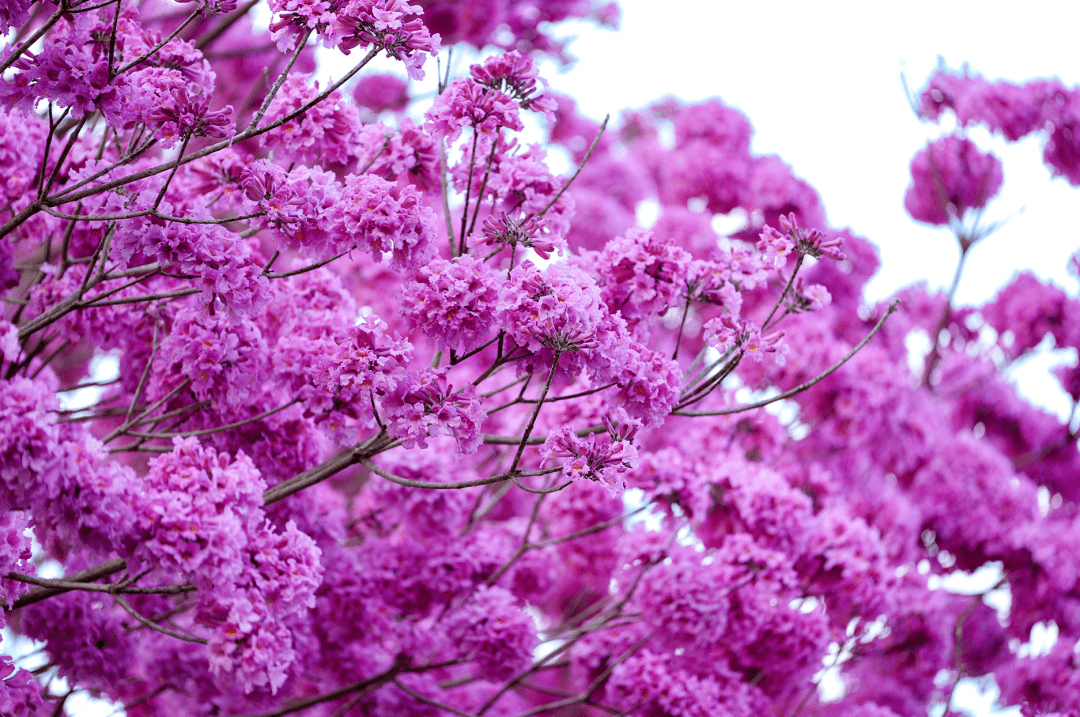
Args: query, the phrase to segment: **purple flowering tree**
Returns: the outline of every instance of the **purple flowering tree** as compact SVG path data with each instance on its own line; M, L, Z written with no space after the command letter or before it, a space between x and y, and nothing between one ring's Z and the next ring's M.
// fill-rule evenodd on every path
M969 677L997 683L1002 701L1029 716L1080 712L1080 462L1075 415L1064 421L1023 401L1003 372L1043 349L1080 349L1080 301L1026 273L981 307L954 303L966 256L995 228L984 211L1003 183L1003 165L966 134L978 124L1012 141L1040 132L1050 171L1080 185L1080 91L1049 80L1018 85L940 70L917 98L927 121L954 114L957 128L915 153L904 203L914 220L950 229L961 256L949 294L913 287L878 305L862 299L878 260L868 240L828 224L819 194L778 157L752 154L749 119L717 100L690 105L667 101L597 124L545 89L533 59L565 53L546 28L573 16L613 24L618 11L593 0L268 0L269 27L251 20L258 0L0 1L0 290L0 619L12 632L41 642L45 665L33 671L0 658L0 715L61 715L74 691L112 701L132 717L188 715L647 716L905 717L955 711L955 686ZM378 55L400 62L409 79L440 71L435 98L415 99L410 82L364 69ZM316 46L348 56L353 67L332 83L314 78ZM468 72L455 77L433 61L459 42L482 52ZM1055 627L1058 639L1047 652L1026 649L1033 630ZM1075 408L1080 402L1080 368L1056 371ZM991 585L966 591L956 577L990 571ZM654 226L639 226L636 210L645 201L661 208ZM546 128L544 145L521 141L526 122ZM722 237L711 220L724 214L744 220ZM549 153L572 158L566 175L551 170Z

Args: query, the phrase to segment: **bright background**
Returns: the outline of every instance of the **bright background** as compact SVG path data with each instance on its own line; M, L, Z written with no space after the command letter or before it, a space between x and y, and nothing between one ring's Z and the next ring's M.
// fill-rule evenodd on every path
M880 246L882 268L869 287L869 299L882 299L900 287L922 280L947 290L960 252L949 230L916 224L902 208L912 156L943 129L920 121L912 111L904 85L915 95L940 63L955 69L967 63L974 74L1017 82L1056 75L1069 86L1080 84L1080 58L1075 31L1080 25L1080 2L1027 2L1024 13L1014 3L911 0L901 3L763 1L725 4L714 0L623 0L620 31L597 30L581 22L566 34L578 33L569 49L579 62L562 71L552 62L544 73L553 89L576 98L581 112L597 119L627 107L642 107L668 94L692 102L716 96L747 114L755 129L754 152L779 155L820 193L831 225L849 228ZM1080 189L1051 176L1041 160L1043 137L1034 136L1012 145L977 128L968 136L1003 159L1005 183L984 217L988 221L1008 219L1006 224L969 253L957 297L959 304L986 301L1018 271L1028 269L1076 294L1076 280L1065 271L1069 256L1080 247ZM1023 395L1065 417L1069 402L1045 369L1071 356L1058 354L1024 362L1014 373Z
M833 2L762 2L730 3L696 0L623 0L622 26L618 32L582 29L570 49L580 60L565 74L547 73L553 88L576 98L583 113L598 118L626 107L639 107L668 94L692 101L716 96L747 114L755 128L754 151L778 154L821 193L831 224L849 227L882 247L883 270L871 289L875 297L922 278L942 287L950 282L958 253L948 231L915 225L902 209L910 159L938 129L921 123L911 111L901 79L916 93L941 60L954 69L968 62L973 73L1015 81L1058 75L1068 86L1080 83L1080 56L1076 43L1080 2L1029 2L1021 15L1014 4L914 0L902 3ZM987 218L1003 218L1024 211L972 253L959 295L960 301L984 299L1021 267L1070 287L1064 261L1080 244L1075 212L1080 194L1061 179L1051 181L1040 159L1041 138L1031 138L1012 146L975 131L975 140L1004 159L1006 185Z

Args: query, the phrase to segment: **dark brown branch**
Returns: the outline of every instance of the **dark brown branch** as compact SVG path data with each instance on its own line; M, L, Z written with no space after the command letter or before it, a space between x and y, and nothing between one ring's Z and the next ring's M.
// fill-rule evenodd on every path
M522 442L522 438L518 436L507 436L491 434L484 434L483 441L484 445L517 445ZM575 430L575 434L580 437L584 437L591 434L597 433L601 433L607 430L601 423L588 428ZM525 442L528 445L539 445L544 443L547 439L547 435L540 436L529 436Z
M97 592L117 594L182 594L195 591L196 587L191 584L173 585L139 588L122 583L112 584L101 584L83 581L73 581L65 579L46 579L31 575L15 572L11 572L4 576L7 579L34 585L45 588L52 588L62 591L81 590L91 592Z
M245 426L263 419L281 411L299 402L300 399L295 399L287 403L252 417L213 428L183 432L144 433L133 431L125 432L128 435L149 440L156 439L167 440L176 437L189 437L207 435Z
M400 485L414 488L440 490L459 489L493 484L523 476L538 476L556 472L562 469L551 469L536 471L508 471L491 477L467 481L462 481L450 483L445 483L413 480L398 476L375 466L370 460L364 458L358 461L377 475Z
M405 655L399 655L393 666L384 672L380 674L314 697L296 701L275 711L250 715L246 717L279 717L299 711L315 705L338 699L359 692L368 693L395 679L398 674L421 672L442 668L457 664L457 661L449 661L416 667L410 666L410 658Z
M127 568L126 561L120 558L114 558L95 566L91 567L64 577L60 582L77 583L90 583L108 576L121 572ZM66 592L74 588L41 588L30 590L15 601L9 609L14 610L40 601L61 593Z
M329 478L345 469L385 450L394 444L391 439L381 432L364 442L347 449L323 463L269 489L263 494L264 504L269 505Z
M341 252L329 258L301 268L282 272L269 272L268 268L263 270L263 275L270 279L284 278L297 275L318 269L345 255L347 252Z

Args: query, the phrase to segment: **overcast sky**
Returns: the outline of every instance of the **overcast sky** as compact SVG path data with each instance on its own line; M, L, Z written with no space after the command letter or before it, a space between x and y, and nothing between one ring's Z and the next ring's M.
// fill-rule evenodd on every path
M1016 81L1057 75L1069 85L1080 84L1080 52L1076 51L1075 29L1080 25L1080 3L1032 3L1024 14L1012 3L916 1L901 4L774 2L728 3L681 0L624 0L620 32L583 30L570 49L580 59L569 72L549 76L552 86L577 98L582 111L594 117L650 102L668 93L690 101L716 96L747 113L755 128L754 151L779 154L821 193L831 224L850 227L882 247L884 270L873 290L877 296L922 277L942 286L952 278L957 251L948 231L916 226L904 212L902 203L911 158L938 129L920 123L912 114L903 91L901 75L916 92L942 58L952 68L967 62L975 72ZM1072 288L1064 269L1065 260L1080 244L1080 231L1074 218L1080 191L1050 177L1040 160L1041 140L1030 139L1011 147L976 132L975 140L999 153L1005 164L1005 188L988 215L1000 219L1025 210L972 254L960 291L960 300L986 298L1020 266Z
M950 283L959 251L949 231L915 224L902 208L911 157L942 130L919 122L909 107L901 77L916 93L941 60L954 69L968 63L973 72L1017 82L1056 75L1071 87L1080 84L1080 53L1076 48L1076 28L1080 26L1080 2L1028 2L1023 13L1015 3L911 0L901 3L831 2L764 2L726 3L698 0L623 0L622 28L616 32L575 25L576 38L569 48L580 60L565 73L550 65L546 74L553 88L577 98L582 112L597 119L627 107L640 107L670 93L688 101L717 97L746 113L755 128L754 151L778 154L820 192L832 226L850 227L881 247L883 268L870 287L871 298L882 298L901 286L924 279L939 287ZM1080 190L1051 177L1041 161L1042 138L1031 137L1012 146L977 130L971 138L1003 159L1005 187L986 213L989 220L1010 218L1006 226L971 250L957 296L961 303L987 300L1018 270L1030 269L1075 293L1077 284L1065 270L1067 258L1080 247ZM1045 372L1046 363L1034 362L1021 373L1025 393L1061 413L1066 404Z

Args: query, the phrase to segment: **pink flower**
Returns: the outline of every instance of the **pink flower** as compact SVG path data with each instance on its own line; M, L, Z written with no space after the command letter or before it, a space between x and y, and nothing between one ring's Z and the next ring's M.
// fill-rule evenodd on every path
M912 182L905 195L905 208L914 219L931 224L943 225L961 218L969 210L982 208L1000 189L1003 179L1001 162L995 155L981 152L969 139L951 135L932 142L915 156L911 164Z
M520 121L518 103L504 92L486 87L467 79L457 79L440 95L425 116L434 134L452 142L459 137L463 128L473 128L478 134L493 135L498 129L505 128L520 132L524 127Z
M494 327L494 311L497 303L499 282L488 265L476 258L466 255L450 261L436 259L414 273L413 280L404 284L402 291L402 309L411 324L425 336L436 339L441 347L467 351L481 344L491 334Z
M751 322L741 320L728 314L706 323L704 328L709 334L709 343L723 354L739 348L743 354L748 354L760 362L766 353L776 353L784 347L780 342L784 334L781 330L762 335L759 328ZM780 360L785 352L781 351L777 359Z
M427 447L427 436L450 435L456 438L459 456L474 453L482 441L481 426L486 417L482 400L477 394L470 383L456 393L446 379L445 373L430 369L424 369L401 383L383 399L383 404L390 427L390 435L405 439L405 447Z

